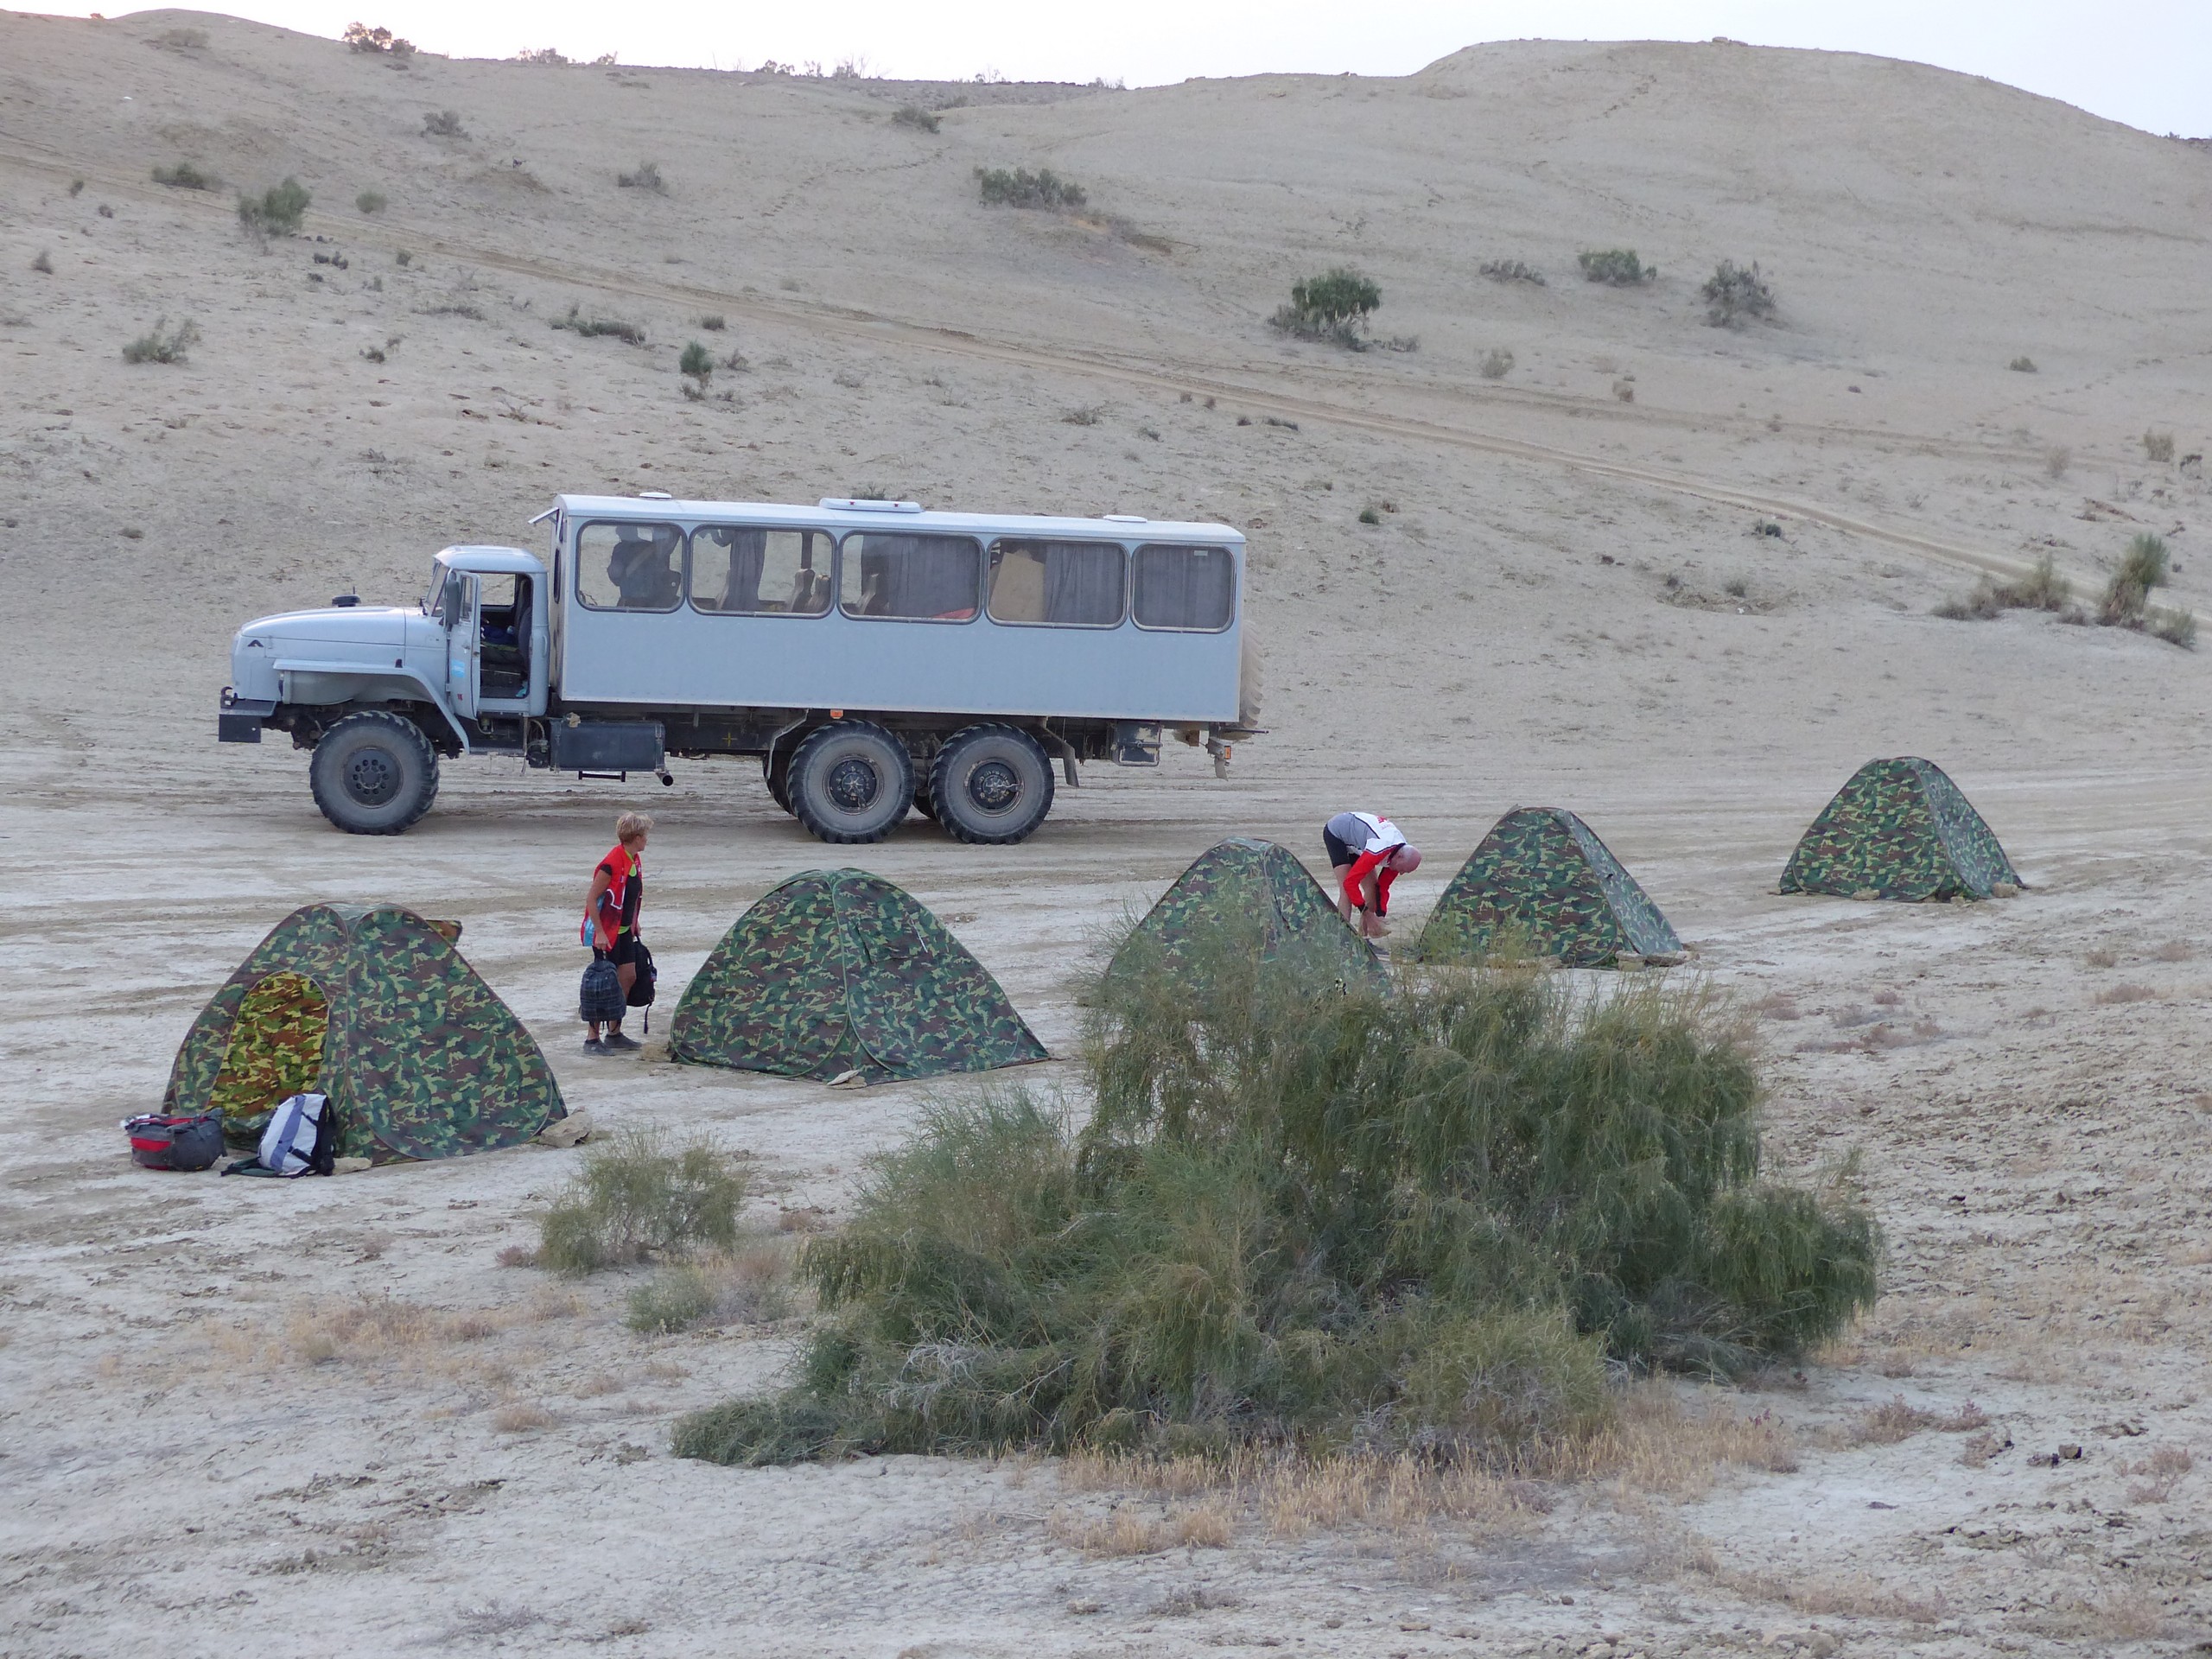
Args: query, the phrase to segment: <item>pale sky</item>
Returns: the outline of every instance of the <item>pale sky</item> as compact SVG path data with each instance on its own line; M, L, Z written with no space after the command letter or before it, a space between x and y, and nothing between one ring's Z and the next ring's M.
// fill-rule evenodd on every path
M552 46L574 59L614 52L625 64L757 68L765 59L798 64L863 60L867 73L916 79L1121 79L1131 86L1275 71L1401 75L1471 42L1512 38L1705 40L1719 34L1755 44L1849 50L1923 61L2012 84L2154 132L2212 137L2212 0L831 0L760 7L684 0L242 0L226 11L334 38L355 19L390 28L427 49L456 56L508 57L524 47Z

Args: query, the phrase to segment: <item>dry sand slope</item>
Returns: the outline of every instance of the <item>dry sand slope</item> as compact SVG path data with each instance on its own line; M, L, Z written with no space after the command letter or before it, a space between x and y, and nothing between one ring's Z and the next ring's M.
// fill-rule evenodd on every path
M2005 569L2050 551L2088 586L2137 529L2169 534L2181 601L2202 607L2201 453L2212 437L2212 156L1980 81L1864 59L1706 47L1518 45L1471 50L1401 81L1284 77L1121 93L380 60L233 20L162 12L101 24L0 15L0 541L10 663L0 845L15 925L0 1003L7 1263L0 1271L0 1649L13 1654L611 1649L649 1654L1153 1653L1255 1644L1367 1654L1779 1648L1868 1654L2179 1650L2209 1636L2203 1382L2212 1247L2204 659L2144 636L2022 614L1969 625L1929 614L1977 557ZM978 854L915 826L855 859L910 886L976 948L1058 1053L1076 1034L1071 945L1231 829L1313 846L1327 810L1373 803L1443 855L1408 887L1418 910L1500 810L1541 801L1582 810L1759 1016L1773 1058L1772 1160L1796 1173L1853 1153L1892 1246L1885 1301L1799 1382L1685 1407L1750 1423L1603 1488L1564 1488L1516 1515L1298 1529L1258 1511L1182 1525L1186 1544L1113 1555L1085 1530L1109 1510L1186 1516L1188 1502L1072 1490L1052 1468L905 1460L748 1474L669 1460L674 1413L774 1377L792 1328L755 1325L649 1342L622 1328L620 1284L560 1287L494 1262L575 1158L537 1150L252 1192L130 1171L112 1123L151 1103L197 1004L271 921L308 897L387 897L466 921L469 955L547 1041L571 1098L606 1123L708 1124L759 1157L755 1220L843 1205L858 1162L912 1122L918 1090L847 1092L575 1055L573 906L621 795L489 763L452 766L437 810L396 843L328 831L288 748L218 751L210 716L238 620L341 589L404 596L443 541L517 539L554 490L607 487L789 499L875 487L980 507L1223 516L1250 530L1273 730L1218 784L1188 754L1149 778L1097 770L1024 848ZM1999 830L2035 890L2013 903L1924 912L1771 897L1792 836L1858 761L1900 752L1946 764ZM687 766L658 798L651 927L672 994L741 907L784 874L825 861L741 767ZM1294 277L1345 259L1372 272L1414 353L1351 354L1280 340L1262 322ZM256 191L292 173L315 193L303 240L242 238L229 194L156 188L149 170L187 160ZM980 207L974 167L1048 164L1090 188L1089 219ZM1707 328L1695 285L1719 257L1759 260L1782 299L1775 327ZM1633 245L1662 275L1633 291L1580 282L1577 250ZM118 348L166 315L202 333L183 366L125 365ZM674 357L692 337L746 359L683 402ZM645 348L549 327L572 304L645 326ZM1518 257L1548 283L1494 283L1478 264ZM963 96L931 135L887 118ZM652 158L664 194L615 184Z

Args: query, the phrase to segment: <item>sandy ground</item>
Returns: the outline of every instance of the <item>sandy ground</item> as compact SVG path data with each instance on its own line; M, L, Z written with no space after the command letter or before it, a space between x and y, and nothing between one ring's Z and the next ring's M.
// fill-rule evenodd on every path
M0 1650L11 1655L536 1651L890 1655L1178 1653L1253 1645L1350 1653L2172 1653L2212 1637L2203 1384L2212 1251L2204 659L2146 637L2021 614L1970 625L1929 614L1972 576L2050 552L2088 588L2135 530L2168 533L2180 603L2206 605L2201 534L2212 157L1988 84L1869 60L1719 47L1484 48L1400 81L1283 78L1124 93L377 60L256 25L169 12L97 25L0 15L0 541L11 674L0 744L0 853L19 945L1 973ZM454 764L434 814L398 842L340 837L314 813L298 754L213 745L212 707L238 621L344 589L404 597L445 541L518 539L555 490L612 487L774 499L882 488L944 505L1224 517L1249 530L1272 730L1220 782L1180 752L1155 777L1096 768L1023 848L963 849L920 823L851 859L908 886L978 952L1056 1054L1071 1050L1083 941L1225 832L1266 834L1318 858L1318 822L1348 804L1389 810L1433 854L1403 900L1417 914L1500 811L1541 802L1581 811L1699 948L1698 969L1754 1007L1771 1061L1771 1165L1806 1175L1853 1157L1890 1241L1885 1300L1848 1338L1759 1389L1685 1399L1766 1455L1554 1491L1510 1522L1407 1522L1290 1531L1239 1510L1226 1544L1109 1554L1083 1547L1088 1521L1174 1501L1073 1487L1052 1465L892 1460L734 1472L665 1455L677 1413L775 1380L796 1324L644 1339L624 1328L619 1276L569 1287L496 1262L579 1156L537 1148L276 1188L135 1171L113 1123L153 1103L194 1012L269 925L310 898L390 899L465 922L467 953L547 1045L569 1098L604 1125L706 1126L754 1156L753 1225L846 1204L859 1165L914 1121L923 1090L843 1091L578 1053L571 917L622 791ZM1793 837L1857 763L1900 752L1943 763L1999 832L2032 888L2014 902L1924 910L1775 897ZM787 873L827 861L740 766L696 766L656 792L650 930L671 998L742 906ZM1261 322L1294 276L1342 258L1370 270L1415 353L1352 355L1281 342ZM240 237L228 195L159 189L147 171L184 158L256 188L295 172L316 193L305 239ZM1095 223L976 207L973 166L1051 164L1090 188ZM1760 259L1783 300L1777 327L1706 328L1694 283L1720 255ZM1661 264L1658 284L1618 293L1574 278L1575 249L1618 242ZM187 365L126 366L118 347L164 315L202 332ZM694 336L746 359L683 402L674 354ZM645 349L549 328L571 303L645 325ZM1496 257L1539 264L1542 289L1478 276ZM963 96L931 136L885 118ZM613 184L652 157L665 195ZM449 108L470 137L422 136Z

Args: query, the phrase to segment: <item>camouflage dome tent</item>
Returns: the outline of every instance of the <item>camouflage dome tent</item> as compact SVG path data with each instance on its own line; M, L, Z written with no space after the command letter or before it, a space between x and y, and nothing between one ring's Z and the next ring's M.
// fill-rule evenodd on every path
M1333 899L1294 854L1278 844L1249 837L1225 839L1194 860L1124 940L1106 972L1186 971L1194 938L1206 932L1253 928L1262 960L1291 962L1319 971L1382 983L1386 977L1376 952L1338 917Z
M830 1081L855 1071L869 1083L985 1070L1043 1060L1047 1052L1009 1003L995 978L925 908L894 884L861 870L846 868L795 875L763 895L733 925L686 988L670 1026L670 1055L680 1061Z
M1999 886L2024 887L1989 827L1940 767L1921 758L1904 757L1870 761L1858 771L1814 821L1789 859L1778 890L1915 901L1991 898Z
M1621 956L1679 957L1684 947L1665 917L1595 834L1573 811L1553 808L1518 808L1501 817L1446 887L1421 937L1415 954L1424 961L1463 961L1482 957L1502 931L1524 934L1535 953L1576 968L1612 965Z
M293 1092L325 1093L338 1117L339 1155L385 1161L442 1158L521 1143L566 1113L556 1084L534 1039L454 948L457 924L429 922L404 907L313 905L295 911L261 942L201 1012L178 1052L162 1105L168 1113L223 1110L227 1137L244 1146L254 1145L275 1106Z

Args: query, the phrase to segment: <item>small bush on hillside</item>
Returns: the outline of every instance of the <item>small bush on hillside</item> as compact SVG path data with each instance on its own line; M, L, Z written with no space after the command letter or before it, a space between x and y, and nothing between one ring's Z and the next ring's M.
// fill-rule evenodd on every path
M1539 286L1547 286L1547 280L1541 271L1519 260L1495 260L1485 262L1478 267L1478 274L1496 281L1528 283Z
M730 1463L785 1461L849 1451L979 1452L1011 1447L1228 1450L1242 1444L1358 1448L1497 1465L1595 1426L1608 1414L1607 1362L1727 1371L1820 1341L1876 1296L1877 1230L1861 1205L1761 1179L1758 1079L1746 1041L1696 995L1639 986L1594 1001L1536 974L1444 970L1371 989L1263 956L1259 931L1238 923L1188 945L1176 971L1152 959L1096 982L1084 1058L1096 1105L1086 1128L1020 1089L928 1108L919 1134L874 1165L843 1233L810 1241L800 1262L823 1308L786 1392L695 1413L676 1432L679 1452Z
M611 336L638 346L645 343L645 333L641 326L623 321L582 315L579 306L573 303L566 314L550 320L550 327L570 331L586 337Z
M2197 626L2194 613L2184 610L2160 610L2150 613L2146 622L2146 630L2155 637L2184 649L2193 649L2196 638Z
M239 220L249 230L261 234L288 235L297 232L312 199L310 193L294 178L289 176L277 185L269 188L258 198L240 195L238 205Z
M2172 433L2150 430L2144 434L2142 442L2147 461L2156 464L2165 464L2172 461L2175 453L2175 441Z
M151 331L127 343L121 351L127 364L152 363L171 365L186 362L188 349L201 338L194 322L187 318L170 329L165 317L158 319Z
M1498 348L1494 348L1486 353L1478 370L1484 378L1495 379L1502 378L1513 369L1516 359L1511 352Z
M941 124L940 116L910 103L899 108L891 118L893 124L909 127L929 133L938 133Z
M412 43L382 27L372 28L356 21L347 27L342 36L343 41L352 52L358 54L386 54L403 59L412 55L416 50Z
M1984 575L1967 596L1948 600L1936 608L1935 614L1948 620L1992 620L2013 608L2067 614L2073 601L2070 583L2056 571L2054 555L2043 553L2025 577L1999 582Z
M213 174L201 170L188 162L180 162L168 168L156 166L150 170L153 181L168 187L204 191L219 188L223 181Z
M1301 339L1327 340L1359 349L1366 343L1362 336L1369 316L1382 302L1379 288L1373 281L1351 267L1341 266L1293 284L1291 303L1280 308L1268 320L1273 327Z
M684 1330L712 1311L715 1297L703 1273L687 1264L666 1268L628 1294L626 1325L640 1334L666 1334Z
M2038 367L2031 357L2021 355L2011 360L2007 366L2011 371L2029 373L2038 372Z
M641 162L634 171L618 174L618 187L632 188L665 194L665 185L656 162L648 159Z
M1009 170L975 168L982 204L1053 210L1081 207L1088 199L1085 190L1077 183L1060 178L1047 168L1031 174L1026 168Z
M514 60L520 63L550 67L563 67L572 62L556 48L548 47L540 48L524 48L517 53Z
M677 1140L656 1129L620 1132L601 1148L587 1154L583 1167L540 1219L539 1264L556 1272L579 1275L658 1257L680 1256L699 1247L728 1248L734 1241L747 1182L721 1148L704 1138Z
M383 212L388 204L386 197L381 193L372 190L364 190L357 195L355 204L358 211L365 215L372 215Z
M151 42L156 46L168 49L182 51L197 51L207 47L209 36L205 29L187 28L177 28L166 30Z
M423 120L423 132L425 136L442 138L462 139L468 136L458 112L452 109L425 114Z
M41 249L33 257L29 268L35 272L41 274L51 274L54 271L49 250Z
M698 326L704 330L716 332L723 331L727 327L726 316L721 314L709 314L698 318Z
M696 382L702 391L713 374L715 365L713 356L703 344L696 340L687 344L680 356L679 371L682 375Z
M1630 286L1656 282L1658 268L1643 264L1633 249L1611 249L1583 251L1577 254L1578 264L1586 281L1616 286Z
M2193 617L2187 612L2150 612L2147 601L2152 590L2167 583L2170 575L2169 550L2163 537L2145 531L2132 537L2108 582L2096 618L2101 625L2149 631L2176 644L2193 645L2195 632Z
M1700 292L1707 305L1707 321L1711 326L1734 327L1747 320L1770 320L1776 310L1775 298L1757 263L1743 268L1725 258L1717 265L1713 276L1701 286Z

